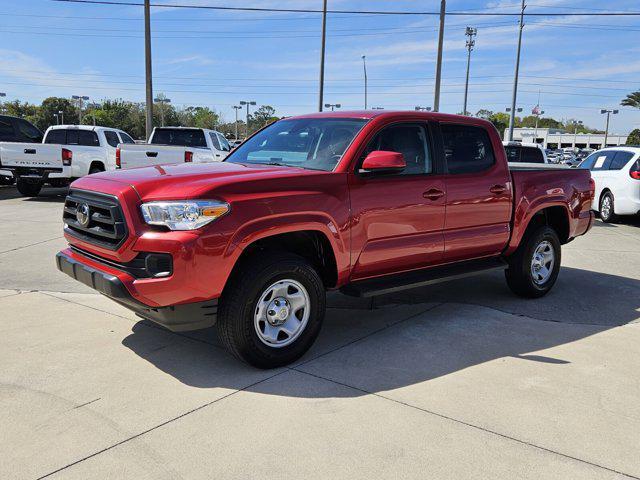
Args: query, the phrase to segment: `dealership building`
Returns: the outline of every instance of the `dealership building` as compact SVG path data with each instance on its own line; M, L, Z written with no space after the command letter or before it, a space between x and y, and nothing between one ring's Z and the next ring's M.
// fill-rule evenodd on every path
M513 140L525 143L537 143L543 145L544 148L587 148L596 149L605 148L605 134L597 134L569 133L561 129L545 128L514 128ZM608 134L606 142L606 146L613 146L624 145L627 139L627 135ZM505 132L505 139L508 135L508 129Z

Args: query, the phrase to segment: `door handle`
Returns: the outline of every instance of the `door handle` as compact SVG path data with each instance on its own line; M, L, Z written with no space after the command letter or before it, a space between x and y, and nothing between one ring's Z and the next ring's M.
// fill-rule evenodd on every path
M36 149L24 149L24 154L36 154Z
M430 200L434 200L434 201L444 196L444 192L443 191L438 189L433 188L428 190L423 193L423 197Z
M498 195L504 193L507 189L508 188L504 185L494 185L489 189L491 193Z
M159 152L147 151L146 154L147 157L157 157L158 153Z

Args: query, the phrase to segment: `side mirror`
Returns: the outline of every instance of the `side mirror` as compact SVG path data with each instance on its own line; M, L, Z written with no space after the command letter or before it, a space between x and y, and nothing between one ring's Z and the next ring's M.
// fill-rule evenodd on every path
M363 162L360 173L397 173L401 172L407 167L402 153L381 150L379 151L373 151L367 155Z

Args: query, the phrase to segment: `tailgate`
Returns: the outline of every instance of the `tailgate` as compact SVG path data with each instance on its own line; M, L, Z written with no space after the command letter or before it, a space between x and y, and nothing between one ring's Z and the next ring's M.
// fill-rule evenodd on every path
M121 168L125 169L164 164L183 163L185 159L185 147L179 147L155 145L121 145L120 150Z
M53 144L25 143L2 142L0 145L0 161L4 167L53 168L62 168L62 146Z

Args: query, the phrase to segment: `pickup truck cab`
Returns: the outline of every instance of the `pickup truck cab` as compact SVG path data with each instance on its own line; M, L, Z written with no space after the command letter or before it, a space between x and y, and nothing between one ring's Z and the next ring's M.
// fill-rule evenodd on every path
M508 162L511 163L522 163L545 164L550 163L547 158L546 152L542 145L534 143L527 143L508 141L503 142Z
M35 126L29 122L21 118L12 116L0 115L0 142L12 142L39 143L43 140L43 133ZM0 184L9 184L13 183L13 174L8 170L1 169L2 159L0 156Z
M125 169L147 166L177 163L207 163L223 161L230 151L231 147L226 138L219 132L207 129L184 127L155 127L147 144L123 145L118 151L118 168Z
M72 180L91 174L116 169L116 149L119 144L134 143L133 139L124 131L106 127L82 125L61 125L48 127L41 144L15 142L0 143L0 157L4 168L12 172L15 177L18 191L24 196L33 197L38 195L44 184L60 187L68 185Z
M328 112L279 120L251 136L222 163L195 165L173 165L97 174L74 181L64 207L64 231L69 247L57 254L58 269L147 318L175 331L215 326L224 345L239 358L262 369L284 365L302 356L316 339L325 314L325 290L338 289L351 296L373 296L491 270L504 270L508 286L519 295L536 298L546 294L553 286L560 271L561 245L590 230L594 216L590 209L595 189L588 170L522 166L509 168L499 134L490 122L470 117L421 112Z

